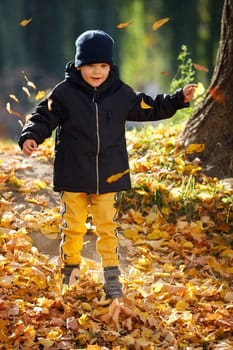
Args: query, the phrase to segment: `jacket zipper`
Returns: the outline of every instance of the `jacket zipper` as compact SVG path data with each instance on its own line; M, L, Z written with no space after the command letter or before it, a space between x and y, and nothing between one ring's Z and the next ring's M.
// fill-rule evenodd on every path
M96 126L96 132L97 142L96 159L96 194L99 194L99 161L100 143L99 125L99 118L98 105L96 101L95 100L95 92L93 98L93 103L95 104L95 108ZM96 87L95 90L96 92Z

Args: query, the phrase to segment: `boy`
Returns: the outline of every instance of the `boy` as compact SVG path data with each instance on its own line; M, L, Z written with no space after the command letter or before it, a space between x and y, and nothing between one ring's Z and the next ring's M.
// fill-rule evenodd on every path
M40 103L30 119L25 125L18 143L26 156L30 156L35 149L56 129L55 155L54 166L54 190L61 193L63 223L61 225L62 240L60 247L61 258L64 263L64 283L72 282L77 275L80 263L83 238L86 232L86 220L89 210L93 216L93 222L96 226L98 238L97 243L97 251L101 258L104 275L104 290L107 298L113 299L123 296L122 285L119 280L120 273L118 256L117 252L118 242L116 234L114 199L116 193L130 188L130 177L128 171L129 167L125 136L125 121L153 121L171 117L179 109L187 106L188 102L192 100L195 88L194 83L179 90L173 95L158 95L155 99L143 93L137 93L130 87L120 80L117 67L113 63L113 51L114 41L108 34L100 30L90 30L81 34L76 41L76 49L75 62L67 63L65 79L54 87L48 98ZM116 181L108 181L111 176L120 173L125 174ZM146 103L150 108L144 109L142 103Z

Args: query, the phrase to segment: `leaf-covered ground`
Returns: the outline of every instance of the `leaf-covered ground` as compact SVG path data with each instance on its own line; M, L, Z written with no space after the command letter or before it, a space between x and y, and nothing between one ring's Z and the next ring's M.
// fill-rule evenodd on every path
M202 172L200 163L197 159L191 163L187 159L187 153L202 147L196 145L185 151L181 148L174 128L147 128L137 132L133 131L127 132L128 146L131 162L133 190L120 195L117 205L119 212L119 234L122 257L122 279L125 295L124 300L105 301L102 285L102 271L98 260L91 260L84 256L81 268L81 279L70 287L61 287L60 260L57 255L43 254L32 239L34 233L40 233L44 241L59 242L58 229L60 217L58 196L53 194L51 184L52 162L52 140L48 140L32 158L24 158L16 145L9 143L0 143L0 349L42 349L46 350L59 349L110 349L114 350L139 349L171 349L216 349L227 350L233 348L233 265L232 233L233 229L233 196L232 179L220 181L206 177ZM95 239L93 229L89 235Z

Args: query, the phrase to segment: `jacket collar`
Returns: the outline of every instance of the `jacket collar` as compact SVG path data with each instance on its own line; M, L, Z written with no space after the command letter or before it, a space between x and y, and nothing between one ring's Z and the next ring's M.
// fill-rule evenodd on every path
M101 99L101 95L110 89L114 89L119 86L120 82L119 76L118 67L114 65L112 66L108 77L106 81L97 88L94 88L84 81L81 75L80 71L78 71L75 67L73 62L69 62L66 66L65 75L65 80L70 83L75 85L82 90L84 90L86 93L92 97L95 96L95 100L97 100Z

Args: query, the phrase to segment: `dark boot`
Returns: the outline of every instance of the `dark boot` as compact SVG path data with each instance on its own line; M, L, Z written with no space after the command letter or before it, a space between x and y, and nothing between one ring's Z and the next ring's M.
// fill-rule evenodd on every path
M71 282L71 284L76 280L78 279L79 271L79 265L75 264L77 265L66 264L61 270L61 272L63 276L63 284L68 284L69 286L70 282ZM74 281L70 281L71 275L75 275L73 276L73 280Z
M106 299L111 299L123 297L122 285L119 280L119 276L121 275L119 268L117 266L114 266L110 267L105 267L104 270L104 291L106 295Z

